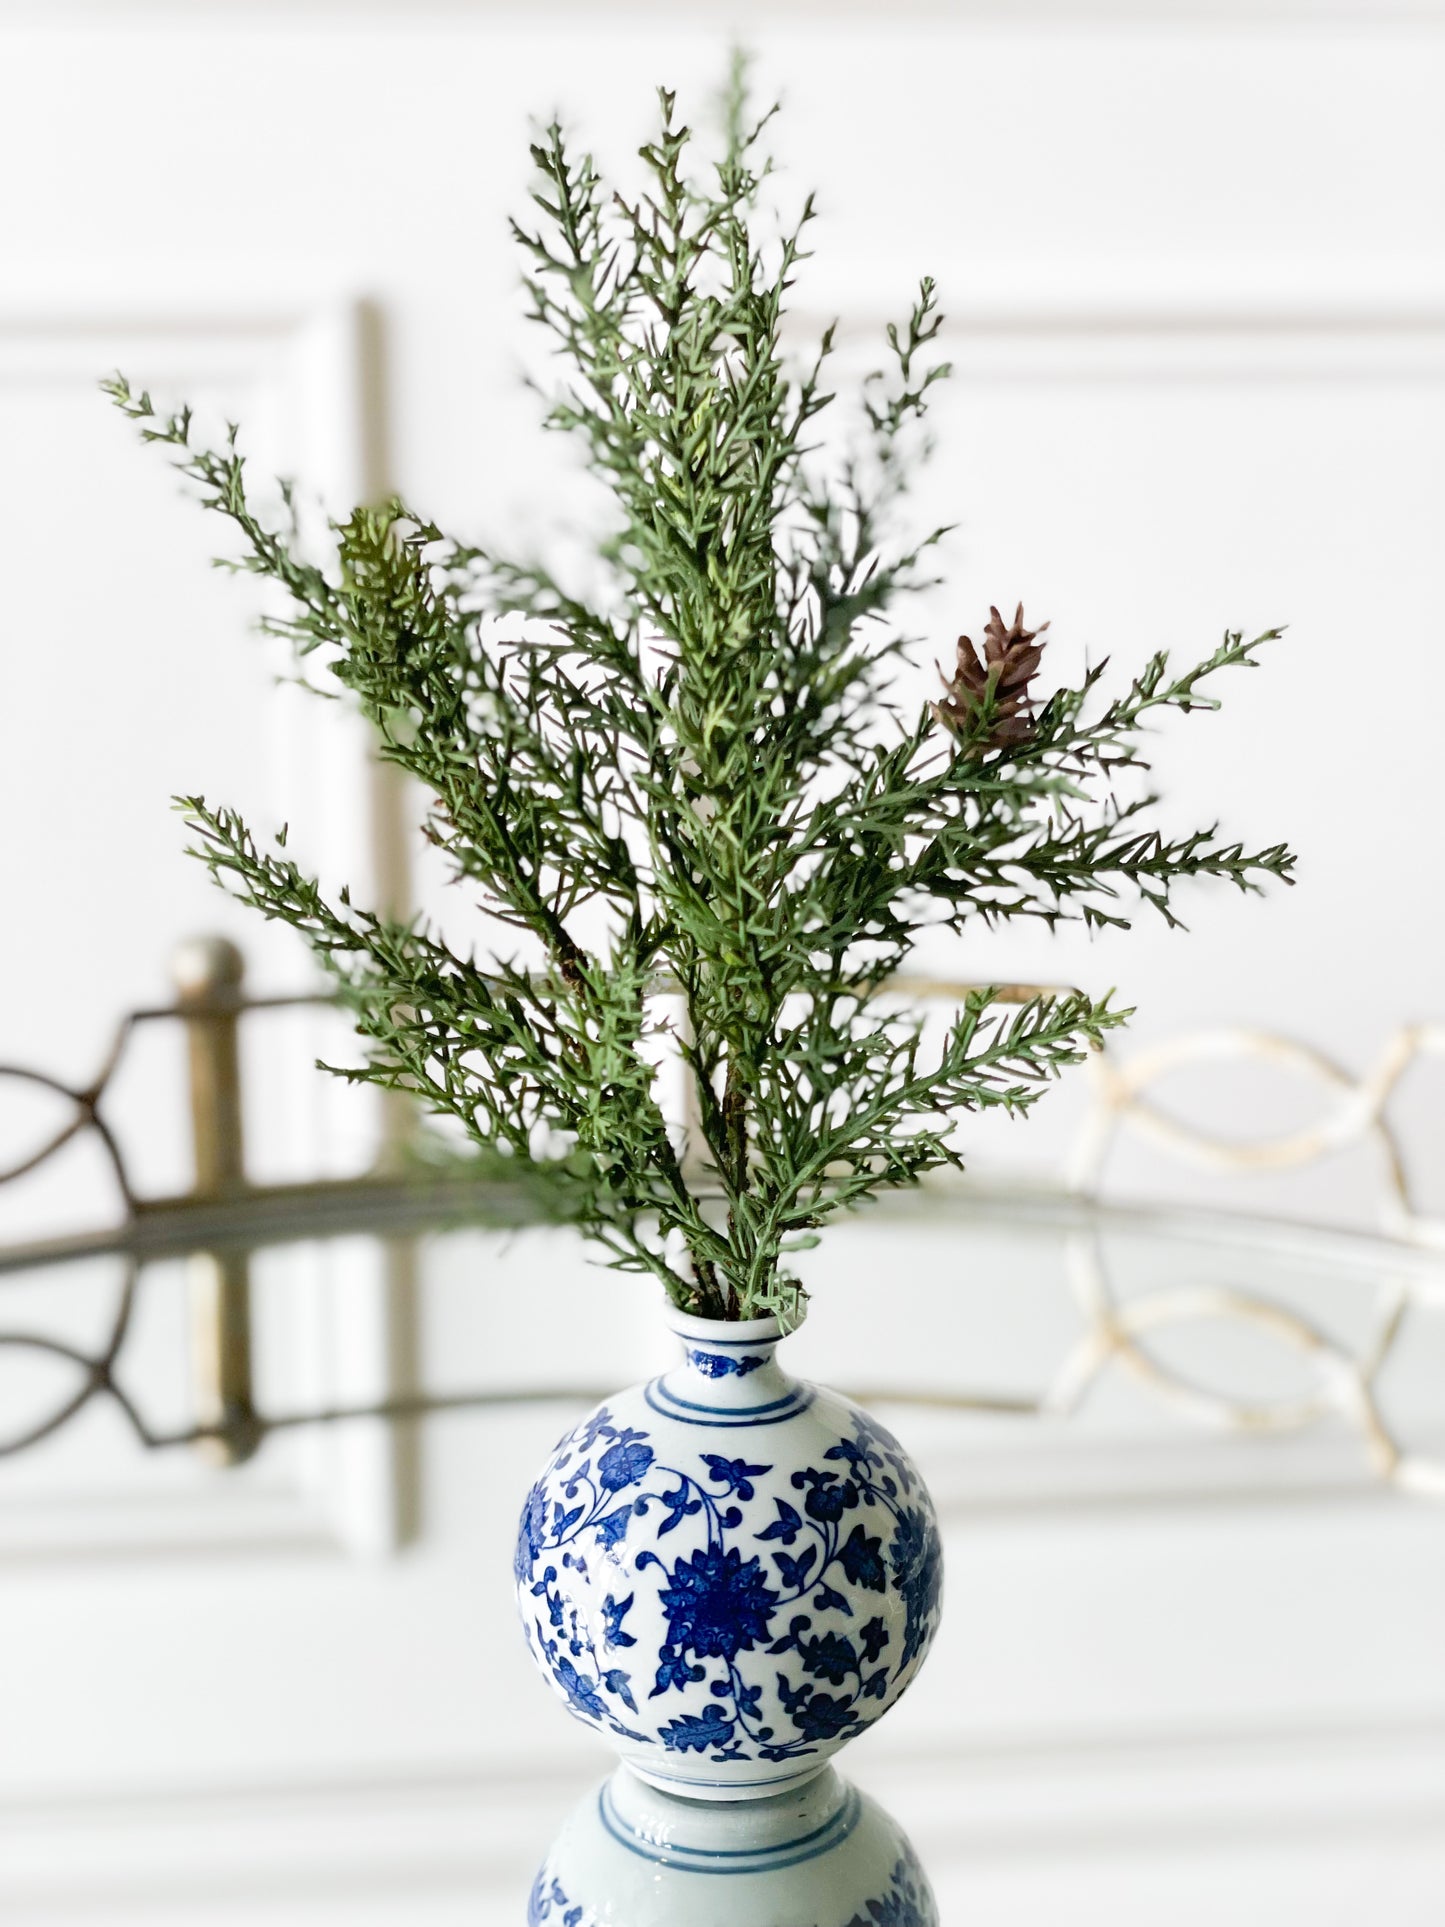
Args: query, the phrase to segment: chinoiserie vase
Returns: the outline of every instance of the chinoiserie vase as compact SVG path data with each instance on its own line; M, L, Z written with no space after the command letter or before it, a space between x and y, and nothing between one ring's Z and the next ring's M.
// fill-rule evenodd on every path
M744 1803L719 1803L680 1798L648 1786L623 1765L597 1793L589 1794L571 1815L532 1886L528 1927L913 1927L938 1927L938 1914L930 1888L907 1838L883 1810L827 1768L798 1789Z
M676 1368L601 1405L561 1441L523 1507L514 1568L526 1634L537 1662L576 1716L606 1735L627 1764L653 1787L702 1800L752 1800L800 1786L893 1704L916 1675L935 1632L941 1600L941 1548L934 1507L918 1472L892 1434L849 1399L790 1377L775 1356L783 1332L776 1318L727 1324L667 1310L684 1355Z

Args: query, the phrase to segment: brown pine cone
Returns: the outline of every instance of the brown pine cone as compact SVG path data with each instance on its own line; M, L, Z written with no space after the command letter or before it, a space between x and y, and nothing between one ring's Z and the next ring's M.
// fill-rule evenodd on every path
M1029 740L1034 724L1030 687L1041 660L1044 644L1038 640L1049 628L1047 621L1034 630L1025 629L1022 603L1008 626L994 606L984 632L984 657L981 661L970 637L958 637L955 672L951 679L940 670L945 690L944 700L931 706L936 719L957 734L972 736L978 750L1015 746ZM993 697L988 732L982 740L975 736L977 720Z

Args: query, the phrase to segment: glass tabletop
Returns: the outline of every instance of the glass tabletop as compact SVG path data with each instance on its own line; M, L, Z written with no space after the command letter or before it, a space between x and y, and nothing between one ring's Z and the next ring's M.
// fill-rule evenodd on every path
M1121 1472L1131 1452L1158 1468L1160 1441L1276 1441L1273 1464L1289 1469L1288 1440L1311 1439L1315 1461L1428 1493L1445 1493L1438 1393L1445 1326L1445 1253L1424 1240L1184 1204L1106 1201L1057 1190L960 1181L888 1202L858 1217L800 1267L814 1294L806 1367L867 1400L970 1415L997 1468L1001 1439L1021 1458L1048 1451L1064 1427L1077 1434L1085 1461ZM275 1432L358 1419L599 1398L616 1385L595 1362L611 1356L626 1377L630 1344L651 1355L647 1293L591 1270L570 1234L527 1226L526 1199L494 1183L404 1177L285 1187L237 1199L144 1208L122 1226L0 1250L0 1452L13 1456L73 1423L96 1401L111 1404L143 1447L232 1441L248 1451ZM405 1267L416 1320L445 1332L460 1297L568 1305L576 1342L539 1348L517 1314L505 1365L491 1342L469 1357L465 1334L435 1343L430 1368L361 1402L307 1402L286 1365L285 1300L298 1262L364 1263L367 1249ZM181 1353L197 1354L197 1266L243 1268L253 1356L242 1412L196 1410ZM882 1274L900 1314L885 1335L854 1341Z

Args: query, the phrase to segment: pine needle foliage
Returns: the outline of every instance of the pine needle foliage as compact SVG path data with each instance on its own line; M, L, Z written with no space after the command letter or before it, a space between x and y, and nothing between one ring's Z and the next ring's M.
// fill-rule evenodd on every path
M200 445L188 410L167 416L117 375L108 393L241 537L239 568L280 585L288 610L265 625L320 661L377 728L383 751L429 794L426 834L479 905L530 940L482 959L458 953L422 922L399 923L321 888L286 854L285 833L263 844L233 810L184 797L197 854L240 899L300 931L337 986L369 1048L366 1068L343 1073L409 1092L552 1197L620 1269L652 1274L683 1308L725 1319L797 1310L789 1256L842 1210L959 1160L958 1118L990 1108L1019 1111L1122 1017L1107 999L1048 995L1011 1010L989 990L967 996L939 1036L888 986L924 928L958 932L1023 918L1125 926L1132 899L1175 921L1171 892L1184 879L1220 878L1248 891L1292 866L1282 845L1251 852L1209 830L1168 839L1115 787L1154 712L1213 708L1212 678L1257 658L1239 633L1183 675L1157 654L1123 693L1105 701L1098 669L1026 705L1021 619L940 705L901 711L888 694L904 645L891 616L921 586L941 530L899 536L899 503L923 446L917 426L946 367L933 283L888 336L889 365L866 380L849 454L821 452L831 331L801 367L783 350L782 317L814 208L779 233L758 198L768 169L737 71L718 159L702 162L666 91L636 199L617 194L555 124L537 145L534 225L516 226L531 310L566 367L547 424L579 440L611 500L611 523L597 550L610 591L584 600L549 570L455 540L402 500L354 510L322 562L309 559L288 511L269 519L252 503L235 429L220 448ZM655 1066L661 1030L684 1061L693 1100L690 1134L664 1117Z

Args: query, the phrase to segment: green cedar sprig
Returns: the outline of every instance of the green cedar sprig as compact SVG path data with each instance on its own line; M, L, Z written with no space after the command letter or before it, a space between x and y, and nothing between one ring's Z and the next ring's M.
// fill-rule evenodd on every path
M766 167L737 72L717 163L694 168L692 139L667 92L637 198L615 195L554 124L537 146L536 225L516 228L532 311L568 369L547 425L582 439L613 513L598 548L611 594L584 601L549 571L451 538L400 500L353 511L324 567L306 558L290 507L269 521L251 503L235 430L219 450L197 444L189 411L165 416L117 375L107 392L241 536L239 568L280 585L289 610L266 621L358 701L391 759L429 794L426 834L488 913L532 938L542 961L459 956L430 931L325 896L277 843L264 849L234 811L180 798L204 862L244 902L300 931L335 982L369 1047L368 1065L342 1074L410 1092L552 1195L619 1268L652 1274L684 1308L728 1318L797 1308L788 1257L840 1211L959 1160L956 1120L986 1107L1020 1111L1122 1017L1105 998L1042 996L1011 1012L988 990L965 997L940 1037L888 986L922 931L1023 918L1126 926L1131 896L1176 922L1171 891L1183 879L1214 876L1249 891L1292 867L1282 845L1250 853L1209 829L1171 840L1147 823L1149 802L1115 793L1153 711L1215 707L1209 678L1257 659L1239 633L1181 676L1158 654L1120 697L1100 699L1100 667L1046 700L1022 740L1000 746L988 692L961 728L941 728L929 706L898 716L888 694L905 643L887 619L920 586L942 529L899 540L896 510L923 449L911 438L947 365L935 353L941 320L930 281L860 396L860 441L832 461L819 448L831 331L801 371L784 355L780 325L813 210L770 239L757 202ZM685 1139L662 1113L654 1064L663 1030L688 1070L694 1123Z

